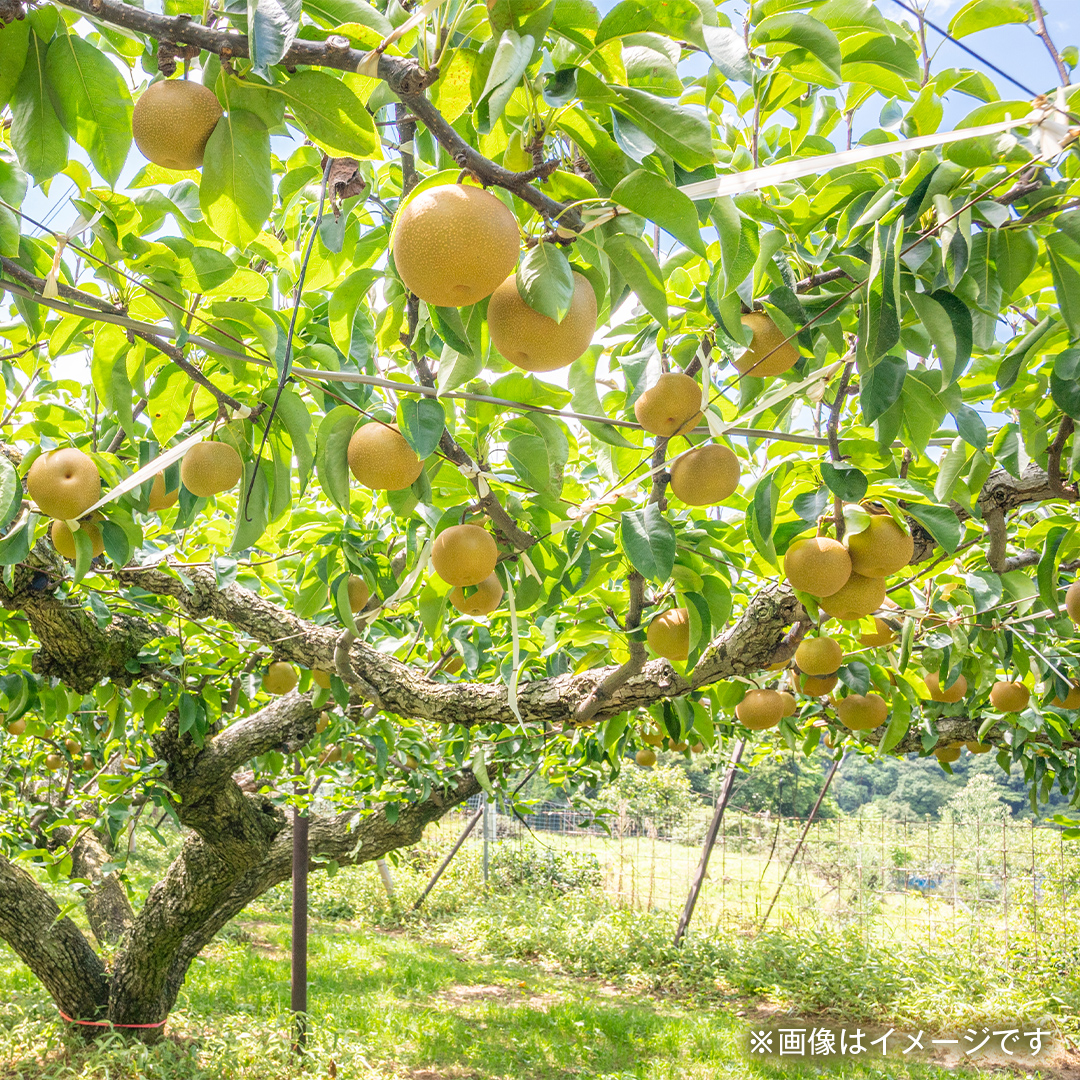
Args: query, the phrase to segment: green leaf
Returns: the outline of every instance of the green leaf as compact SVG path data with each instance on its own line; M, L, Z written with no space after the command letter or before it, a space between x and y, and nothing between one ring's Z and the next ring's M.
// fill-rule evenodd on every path
M76 553L73 571L73 580L76 584L84 578L90 567L93 557L93 544L85 529L80 528L73 529L72 535Z
M61 122L70 136L86 150L94 166L110 185L115 185L122 171L132 140L132 99L120 71L106 55L84 40L70 33L60 35L51 42L46 57L46 75Z
M1053 316L1047 315L1035 326L1010 344L1008 351L999 364L995 381L1000 389L1005 390L1012 386L1018 377L1019 371L1027 357L1052 328L1056 320Z
M381 40L393 31L393 24L378 10L363 0L303 0L303 10L325 26L331 29L347 24L356 24L369 27L375 31Z
M986 426L981 416L973 409L966 405L960 405L952 414L956 423L958 434L970 445L980 451L986 448L988 436Z
M5 25L0 21L0 110L4 107L12 97L26 60L30 33L30 24L28 19L17 20Z
M324 417L318 429L315 462L320 483L324 492L339 509L348 512L350 497L350 474L347 458L347 448L357 421L357 413L351 406L343 405L334 409Z
M755 44L786 43L797 47L817 60L824 78L820 81L825 85L837 85L842 81L841 68L842 60L840 46L836 36L827 26L810 16L801 13L783 12L760 21L753 31L751 40ZM816 81L814 67L802 73L797 65L792 72L807 81ZM796 63L803 58L798 56Z
M665 327L668 322L667 296L661 269L651 249L638 237L633 237L623 233L615 233L604 240L604 251L648 311Z
M12 117L10 140L22 166L39 184L62 170L67 164L68 137L54 106L48 87L45 70L46 58L46 45L35 33L30 32L24 65L10 102Z
M21 562L26 559L29 553L34 530L39 515L31 513L23 523L17 526L0 540L0 566L10 566Z
M259 464L253 487L252 478L253 461L245 461L243 474L238 491L235 530L229 551L234 554L248 549L254 546L266 530L269 516L270 484L273 468L270 462L264 460ZM250 486L252 491L249 498L247 493Z
M970 309L955 295L943 289L930 294L910 292L908 296L933 343L941 366L944 386L955 381L966 367L970 359L973 341L973 327Z
M862 471L853 466L823 462L820 467L822 478L831 492L844 501L857 503L865 496L869 485L868 479Z
M560 324L570 310L574 291L573 272L566 256L556 243L541 242L528 251L517 267L516 282L519 294L529 307Z
M1003 293L1007 296L1011 295L1022 285L1036 265L1039 250L1038 239L1030 229L1005 229L995 231L990 238L992 256Z
M610 105L629 120L685 169L694 170L711 163L713 159L711 135L708 122L702 114L633 87L609 86L585 69L580 69L578 76L579 95L586 104L593 102Z
M953 553L958 546L962 535L962 526L956 514L948 507L919 504L909 504L904 508L906 512L923 526L947 553Z
M133 432L133 389L127 373L127 361L131 348L124 331L115 325L103 324L96 329L91 362L91 378L99 399L106 412L116 417L124 431L130 436Z
M908 369L905 360L898 356L883 356L867 373L861 376L860 387L860 406L865 423L872 424L900 399Z
M1072 527L1058 525L1051 528L1046 535L1036 574L1040 598L1055 615L1059 613L1058 590L1059 566L1058 553L1063 541L1074 531Z
M970 0L952 17L948 28L951 35L957 39L984 29L1015 23L1027 23L1033 21L1033 8L1030 0Z
M21 497L21 483L13 466L7 458L0 454L0 528L5 528L18 511L20 506L14 500L17 490Z
M402 397L398 409L398 419L400 431L421 459L428 457L437 448L445 426L445 414L442 404L431 397Z
M892 709L886 730L879 745L881 753L887 753L900 743L910 728L911 716L911 708L905 697L901 694L895 694L892 698Z
M900 262L899 258L901 231L896 226L877 223L875 228L870 272L866 287L867 295L863 310L861 337L866 354L871 363L891 350L900 340Z
M371 353L371 344L368 338L368 326L364 302L365 295L373 283L381 276L379 272L368 269L359 269L348 275L333 291L329 301L327 318L333 341L343 355L361 364L367 361Z
M362 158L382 158L380 141L374 122L363 103L343 81L324 71L309 69L295 75L272 89L284 96L295 119L312 140L332 156Z
M595 375L598 357L596 350L590 349L570 366L566 383L572 394L571 407L577 413L596 416L605 415L597 390ZM606 424L587 421L579 421L593 437L614 446L631 447L635 445L619 433L619 429Z
M760 252L759 230L756 222L740 213L730 197L726 196L714 200L711 216L717 231L721 249L720 263L714 267L707 289L707 299L711 309L742 284L754 268ZM714 310L714 317L720 318Z
M506 29L502 33L497 44L484 88L477 103L475 111L477 130L483 134L489 133L502 114L506 106L526 71L535 47L535 39L529 33L523 36L513 29Z
M689 248L702 256L706 255L706 248L701 236L697 212L692 201L665 178L640 168L621 181L612 192L611 199L625 208L654 222Z
M281 393L278 403L277 417L287 430L295 459L299 481L299 494L303 495L311 476L315 456L311 438L311 415L299 395L291 389L286 389ZM264 392L263 399L268 405L272 402L277 389L269 388Z
M507 444L507 455L514 471L523 482L535 491L542 493L551 490L551 480L552 468L547 445L544 439L538 435L520 434L511 438Z
M264 123L252 113L238 110L222 116L208 140L200 189L200 205L208 225L225 242L243 249L259 234L273 207L273 193L269 133Z
M1050 263L1058 306L1073 339L1080 337L1080 244L1062 231L1048 233L1045 240L1047 255Z
M623 512L621 516L621 534L623 550L636 570L649 580L664 582L670 578L674 564L676 548L676 537L674 529L656 504L650 504L642 510Z
M702 27L702 32L708 54L713 63L726 79L750 83L753 73L753 68L743 36L729 27L716 27L707 25Z
M470 768L481 788L490 798L494 798L494 790L490 780L486 765L483 747L478 744L475 748L470 764Z
M290 48L297 34L301 11L301 0L247 0L248 28L248 38L252 68L256 75L266 79L270 67L279 63Z

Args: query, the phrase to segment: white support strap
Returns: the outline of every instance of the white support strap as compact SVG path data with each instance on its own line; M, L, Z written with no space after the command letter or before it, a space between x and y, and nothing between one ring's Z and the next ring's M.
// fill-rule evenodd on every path
M1044 99L1036 102L1032 112L1022 118L884 143L857 147L849 150L790 161L726 175L682 186L678 189L693 199L713 198L738 194L812 175L820 175L838 167L857 164L914 150L930 149L950 143L987 136L1004 134L1020 127L1032 127L1037 130L1042 157L1052 157L1059 153L1072 134L1064 121L1066 88L1058 88L1055 106Z

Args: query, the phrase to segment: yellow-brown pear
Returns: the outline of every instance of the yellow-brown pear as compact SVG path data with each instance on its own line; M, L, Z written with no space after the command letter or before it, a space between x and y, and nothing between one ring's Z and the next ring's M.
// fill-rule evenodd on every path
M50 530L50 535L54 546L59 553L66 558L72 560L76 559L77 553L74 535L65 522L61 520L53 520ZM80 524L80 529L86 533L91 542L92 550L92 557L97 557L105 551L102 534L98 525L89 520Z
M240 455L232 445L217 441L204 441L193 446L186 452L182 460L180 473L183 484L192 494L201 497L209 497L229 490L237 484L243 473L243 464Z
M148 500L148 508L151 512L155 512L170 508L178 502L180 492L178 486L171 491L166 491L165 478L164 473L158 473L154 476Z
M781 694L772 689L753 689L748 691L736 707L735 714L738 720L746 727L752 730L764 730L777 726L784 715L787 704Z
M957 681L945 689L941 688L938 672L931 672L926 675L924 680L929 691L931 700L943 703L956 703L964 697L967 691L967 681L963 675L958 676Z
M455 608L463 613L476 617L485 616L496 610L501 602L504 594L504 589L497 574L492 573L475 587L475 590L465 597L463 587L456 587L449 593L449 601Z
M853 731L872 730L884 723L888 714L888 705L882 697L872 692L865 695L851 694L835 702L836 711L841 723Z
M908 565L914 553L914 541L911 535L898 526L889 514L872 515L866 529L857 533L848 533L845 539L849 552L853 571L867 577L878 578L888 577Z
M865 647L881 647L896 641L896 635L884 620L874 616L874 632L863 632L860 637L860 644Z
M674 608L657 615L650 621L647 631L647 641L650 649L659 656L672 661L685 661L689 653L689 625L688 610L684 608Z
M814 676L803 675L796 678L793 673L796 689L804 695L812 697L820 697L830 693L838 683L838 675Z
M515 270L520 247L520 232L513 214L499 198L479 187L453 184L431 187L415 195L398 214L390 238L395 267L405 286L428 304L443 307L459 307L473 304L491 295Z
M1066 610L1071 620L1075 623L1080 624L1080 580L1069 586L1066 592L1065 603Z
M852 621L866 617L881 607L886 595L884 579L865 577L853 571L848 580L837 592L819 599L819 607L828 614L844 621Z
M502 355L517 367L529 372L547 372L568 366L588 349L596 329L597 303L594 291L587 277L573 272L574 289L570 309L562 321L558 322L530 307L520 295L516 281L516 274L512 274L492 293L488 306L488 326L492 342Z
M352 573L348 579L347 588L348 599L351 611L354 615L360 613L366 606L370 598L370 590L363 577Z
M797 362L799 355L792 343L786 340L786 336L766 313L753 312L742 316L742 324L752 332L751 342L744 352L733 362L740 374L761 377L769 377L779 375L787 371Z
M702 418L702 391L700 385L691 377L680 372L662 373L656 383L641 394L634 405L636 419L645 431L657 436L669 437L691 431Z
M1052 702L1053 706L1060 709L1069 710L1075 710L1080 709L1080 685L1074 682L1071 686L1064 700L1056 695Z
M356 480L368 489L394 491L406 489L417 480L423 468L423 463L395 425L372 421L358 428L351 437L347 452L349 468Z
M936 749L934 753L938 760L943 763L952 763L958 760L961 755L961 748L957 746L949 746Z
M738 487L740 476L739 458L728 448L718 444L709 444L692 449L675 460L670 469L670 487L676 497L691 506L707 506L718 505L734 493Z
M813 638L806 638L799 644L794 656L795 663L803 673L813 676L833 675L843 663L843 649L835 639L825 636Z
M992 687L989 695L991 704L997 709L1003 712L1021 712L1028 706L1030 699L1030 690L1020 681L996 681Z
M814 537L795 540L788 548L784 557L784 573L793 588L816 597L826 597L834 594L845 585L851 574L851 561L847 550L841 542L826 537Z
M478 585L493 573L498 559L497 545L491 534L481 527L469 523L449 527L439 534L432 547L431 564L441 579L452 586L466 587Z
M167 169L187 171L203 165L206 143L224 112L214 92L199 83L178 79L153 82L143 93L135 104L132 116L132 133L137 147L148 160Z
M637 751L635 755L635 761L639 766L648 768L654 766L657 760L657 755L652 749L646 748L642 748Z
M294 689L298 682L299 676L295 666L286 662L278 661L270 664L263 678L263 689L268 693L275 695L283 695Z
M66 520L78 519L101 498L101 480L97 467L92 458L77 448L65 448L41 454L32 464L26 476L27 487L30 497L44 515L57 519Z

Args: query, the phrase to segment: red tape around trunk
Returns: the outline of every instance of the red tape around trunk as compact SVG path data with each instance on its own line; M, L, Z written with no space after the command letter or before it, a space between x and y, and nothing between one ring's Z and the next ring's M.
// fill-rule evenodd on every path
M164 1026L167 1022L167 1018L157 1023L149 1024L120 1024L107 1021L87 1021L75 1019L65 1014L62 1010L58 1010L62 1018L67 1022L83 1026L96 1026L113 1028L136 1029L150 1029Z

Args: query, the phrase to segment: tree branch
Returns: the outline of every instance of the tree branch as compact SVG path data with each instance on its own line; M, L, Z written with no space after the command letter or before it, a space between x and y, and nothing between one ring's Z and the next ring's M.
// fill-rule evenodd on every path
M128 327L129 332L152 346L164 355L195 382L210 392L221 405L234 410L243 408L239 401L217 388L202 372L198 367L186 359L182 349L147 331ZM31 300L49 306L50 302L42 295L46 282L22 267L13 260L0 256L0 268L13 279L32 292ZM59 282L58 295L111 316L126 317L127 313L123 309Z
M769 585L750 598L741 617L711 643L689 678L677 674L667 661L653 661L618 690L602 710L605 716L677 696L732 675L751 674L775 662L791 658L800 636L787 634L793 623L808 623L807 616L791 592L782 586ZM218 590L212 570L186 565L181 570L191 586L160 568L131 568L118 571L120 580L159 595L172 596L186 612L199 618L212 617L275 648L279 655L309 669L334 670L334 651L340 634L335 627L314 625L234 583ZM386 712L444 723L476 725L517 723L504 686L481 683L442 683L429 679L420 671L357 640L348 655L356 674L371 686ZM609 667L575 675L552 676L521 685L518 697L521 713L528 723L566 723L613 669Z
M104 678L125 687L140 677L127 669L128 662L136 659L143 647L156 638L170 636L167 628L140 618L114 614L106 627L99 627L97 619L73 597L63 599L55 595L55 590L65 576L63 561L47 541L39 540L24 563L16 567L13 592L0 584L0 607L25 611L40 646L32 661L33 671L40 676L59 679L73 689L86 693Z
M1061 86L1068 86L1070 82L1068 70L1061 58L1047 30L1040 0L1032 0L1033 11L1036 27L1036 34L1042 41L1053 61L1057 70Z
M44 985L60 1009L73 1018L91 1020L100 1019L108 1008L108 982L104 965L82 933L69 918L61 916L59 907L45 889L25 871L0 854L0 936Z
M534 208L545 220L554 221L576 233L583 225L579 212L549 197L531 185L535 172L513 173L482 156L448 123L423 93L433 79L413 59L381 55L378 62L378 73L411 114L423 123L461 168L468 170L485 184L506 188ZM172 45L189 45L226 57L249 58L248 37L229 30L220 30L202 25L185 15L171 17L150 12L118 0L56 0L60 4L83 13L90 18L140 33ZM303 66L320 66L356 73L369 54L341 44L345 39L335 36L325 41L296 40L279 64L287 69Z

